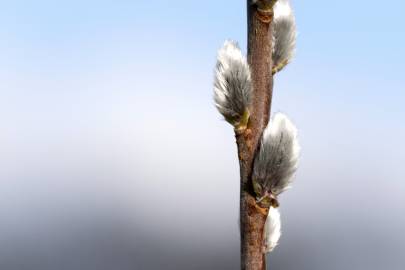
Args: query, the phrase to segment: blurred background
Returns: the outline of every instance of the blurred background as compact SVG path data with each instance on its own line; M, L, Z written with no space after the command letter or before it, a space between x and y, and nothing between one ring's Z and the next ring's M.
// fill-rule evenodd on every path
M0 270L48 270L239 269L238 201L239 191L239 171L233 130L215 110L212 99L213 70L217 50L227 38L237 40L246 53L246 1L120 1L44 1L0 1ZM287 113L298 126L302 150L301 165L293 188L281 197L283 233L279 247L268 258L269 269L404 270L405 228L405 127L404 86L405 38L403 13L405 2L398 0L387 2L359 0L347 4L340 1L295 1L294 5L299 33L296 59L275 78L273 110Z

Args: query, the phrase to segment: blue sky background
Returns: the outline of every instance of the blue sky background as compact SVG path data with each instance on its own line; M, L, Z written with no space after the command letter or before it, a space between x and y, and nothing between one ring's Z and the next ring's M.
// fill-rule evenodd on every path
M214 109L212 98L212 83L216 52L226 38L237 40L246 53L246 26L245 1L16 1L0 1L0 219L0 259L1 269L235 269L238 265L238 167L233 132ZM405 2L396 0L385 3L361 0L345 4L339 1L295 1L293 2L299 32L296 57L292 63L275 78L273 110L286 112L298 126L303 152L295 186L281 198L283 233L279 248L268 257L272 269L403 269L404 259L405 163L404 89L405 35L403 14Z

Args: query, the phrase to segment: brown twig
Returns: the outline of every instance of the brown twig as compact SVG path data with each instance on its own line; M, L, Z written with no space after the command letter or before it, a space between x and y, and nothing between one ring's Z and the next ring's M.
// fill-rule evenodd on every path
M273 15L271 5L265 9L261 8L257 5L252 5L250 0L247 1L248 19L248 60L251 70L253 87L252 102L249 109L250 113L250 117L248 125L246 129L236 133L240 166L241 183L240 196L241 245L241 270L262 270L266 269L265 256L263 249L263 231L268 211L268 207L261 207L256 201L253 195L251 174L254 157L257 150L261 135L268 122L269 118L271 104L273 83L272 70L272 23ZM274 1L269 0L269 3Z

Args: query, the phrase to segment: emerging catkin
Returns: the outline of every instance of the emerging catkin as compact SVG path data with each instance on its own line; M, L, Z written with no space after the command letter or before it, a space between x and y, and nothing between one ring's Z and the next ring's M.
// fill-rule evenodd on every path
M276 113L266 127L262 135L260 149L256 156L254 162L252 179L254 190L258 198L265 198L263 197L275 198L290 186L294 174L297 168L298 164L300 148L297 137L297 129L289 119L283 113Z
M281 236L281 222L280 213L278 209L279 208L270 207L268 215L266 219L266 221L264 229L264 251L267 253L272 251L276 247Z
M294 13L288 0L278 0L274 6L273 11L274 11L273 34L273 51L272 55L273 65L272 72L274 74L281 70L291 61L293 57L295 52L296 40L296 26Z
M223 115L226 120L237 128L246 124L249 117L248 105L250 105L252 88L251 75L249 66L245 57L239 48L236 42L230 41L226 41L222 48L218 52L217 62L215 70L214 89L214 98L215 104L219 112Z

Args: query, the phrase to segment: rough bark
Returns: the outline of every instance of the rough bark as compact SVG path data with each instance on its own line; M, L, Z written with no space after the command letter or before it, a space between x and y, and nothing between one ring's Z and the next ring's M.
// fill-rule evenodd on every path
M251 5L251 0L247 0L248 20L248 61L251 69L253 86L253 94L251 107L249 109L250 113L250 117L247 129L242 132L236 134L240 166L241 183L240 196L241 245L241 270L262 270L266 269L265 255L263 252L263 231L265 222L267 217L268 209L257 204L253 195L251 179L253 161L258 147L261 135L269 120L273 84L272 71L272 61L271 57L272 53L272 12L267 12L259 11L256 5Z

